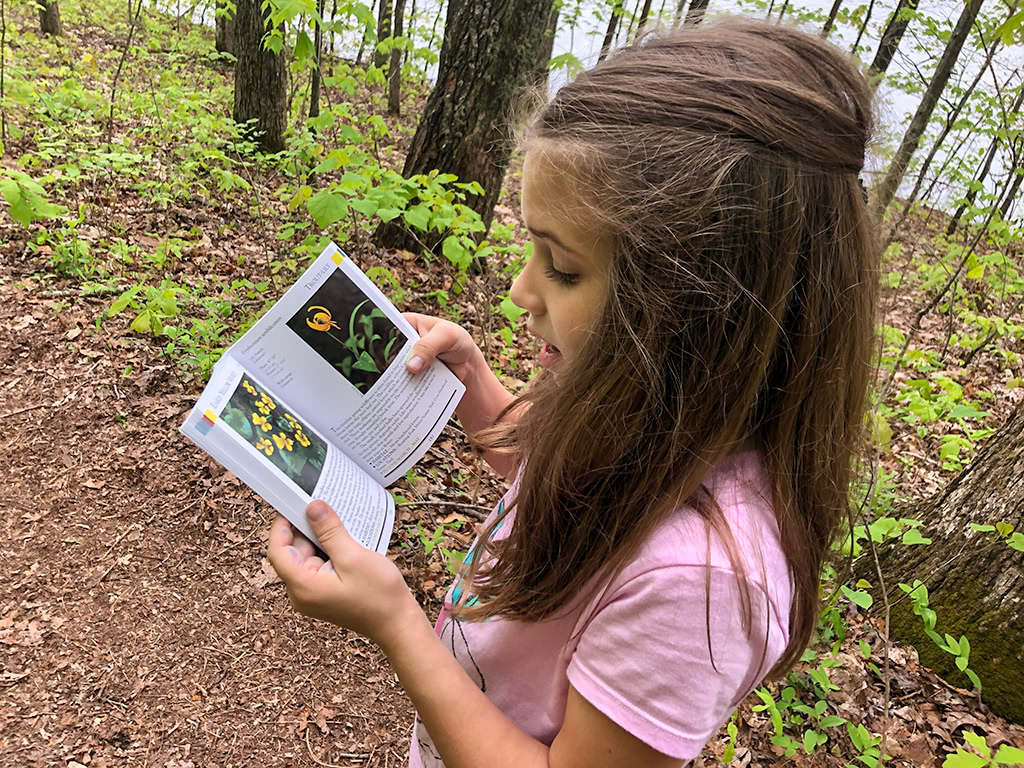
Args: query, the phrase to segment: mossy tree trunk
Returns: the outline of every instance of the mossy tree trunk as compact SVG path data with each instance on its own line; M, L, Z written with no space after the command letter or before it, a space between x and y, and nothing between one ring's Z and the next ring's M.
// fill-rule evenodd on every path
M237 47L235 37L235 14L225 0L218 0L215 23L215 46L217 51L237 56Z
M468 196L466 203L478 212L488 227L511 153L508 120L521 90L533 78L554 0L450 0L437 77L406 158L403 173L406 177L435 169L457 175L461 182L479 181L486 193L481 196ZM378 230L377 239L382 247L416 249L418 244L400 227L385 225ZM420 237L428 245L434 244Z
M901 510L900 515L921 520L931 544L908 546L896 543L882 550L882 565L893 601L890 618L892 636L916 645L923 663L956 684L970 688L969 680L956 668L954 656L938 648L924 633L922 619L913 613L912 604L894 584L920 579L928 589L929 605L937 614L936 631L941 635L966 636L970 643L970 668L982 679L982 698L995 713L1017 723L1024 723L1024 553L1013 548L995 532L975 532L970 524L993 525L1005 522L1024 533L1024 406L1019 406L999 431L986 442L975 460L940 494L916 508Z
M267 29L270 7L265 13L260 11L261 0L236 0L237 7L235 25L237 56L235 71L233 120L240 123L250 123L253 137L264 151L277 152L284 149L283 135L287 124L287 75L284 57L265 48L263 42Z
M44 0L38 3L41 33L59 37L62 33L62 29L58 1L47 2Z

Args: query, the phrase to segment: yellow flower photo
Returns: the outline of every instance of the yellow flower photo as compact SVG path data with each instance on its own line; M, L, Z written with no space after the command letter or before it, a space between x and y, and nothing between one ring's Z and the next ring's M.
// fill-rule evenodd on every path
M327 444L284 408L278 408L278 404L251 376L245 375L240 380L220 415L224 422L280 472L307 494L313 495L327 456Z

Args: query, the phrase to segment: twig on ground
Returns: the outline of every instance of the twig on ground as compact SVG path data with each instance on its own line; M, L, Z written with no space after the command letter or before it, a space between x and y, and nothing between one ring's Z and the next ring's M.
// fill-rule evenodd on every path
M317 764L326 768L358 768L357 766L349 765L340 765L328 763L321 760L316 757L312 750L309 738L309 726L305 730L305 741L310 758ZM345 759L350 759L359 761L360 763L367 760L368 755L364 753L342 753L341 756Z
M425 500L412 500L403 502L396 502L396 506L411 505L425 505L448 506L466 509L474 514L470 515L479 521L483 521L486 515L492 511L492 508L481 505L460 502Z

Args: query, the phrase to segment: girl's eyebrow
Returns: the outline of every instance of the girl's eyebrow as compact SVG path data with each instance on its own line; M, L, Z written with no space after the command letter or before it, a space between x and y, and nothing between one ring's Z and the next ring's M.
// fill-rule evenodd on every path
M528 231L536 238L546 239L553 243L560 248L570 254L576 256L580 255L578 252L568 246L554 234L543 230L537 230L527 226Z

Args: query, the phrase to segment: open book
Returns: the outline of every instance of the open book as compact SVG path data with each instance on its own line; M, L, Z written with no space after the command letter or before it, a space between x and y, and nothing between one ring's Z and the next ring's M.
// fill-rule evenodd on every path
M394 524L394 501L385 488L399 478L421 458L445 426L466 388L439 360L415 377L403 365L418 335L384 295L332 242L297 282L216 364L208 383L180 431L247 484L313 542L318 543L305 517L305 507L314 498L326 500L338 513L350 534L365 547L384 553Z

